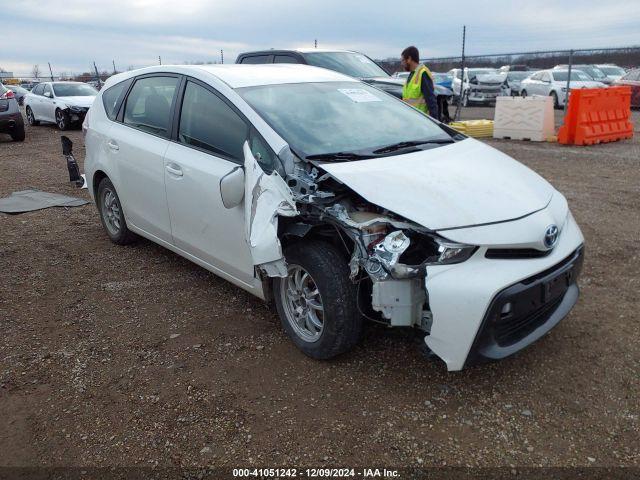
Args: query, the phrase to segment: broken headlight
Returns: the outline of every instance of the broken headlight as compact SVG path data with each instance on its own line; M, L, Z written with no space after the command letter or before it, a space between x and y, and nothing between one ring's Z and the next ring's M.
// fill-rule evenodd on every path
M436 260L428 263L435 265L443 265L461 263L470 258L477 248L476 246L448 242L444 242L440 239L437 239L438 247L438 255Z

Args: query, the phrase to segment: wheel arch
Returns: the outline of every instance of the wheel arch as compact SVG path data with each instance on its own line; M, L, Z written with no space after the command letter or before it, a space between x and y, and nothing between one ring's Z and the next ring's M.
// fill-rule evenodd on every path
M102 170L96 170L96 171L93 176L92 183L92 192L95 200L96 199L97 199L98 187L101 181L105 178L109 178L107 174ZM97 204L97 200L96 201Z

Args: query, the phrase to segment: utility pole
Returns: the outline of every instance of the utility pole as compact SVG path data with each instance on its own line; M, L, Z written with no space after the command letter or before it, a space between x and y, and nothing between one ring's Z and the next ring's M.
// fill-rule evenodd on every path
M224 56L222 48L220 51L221 64L224 64Z
M314 48L318 49L317 48L317 39L315 39L314 42Z
M573 52L573 50L570 50L569 54L568 71L566 87L565 100L563 110L565 115L566 113L569 99L570 95L570 82L572 70Z
M160 65L162 65L161 56L158 56L159 64Z
M102 84L101 81L97 67L95 61L93 62L94 70L95 72L98 85L98 89L100 89Z
M112 60L113 69L113 73L116 74L117 70L116 69L115 62L116 61Z
M53 74L52 75L52 70L50 62L48 62L48 64L50 72L50 77L52 82L54 81Z
M457 121L460 119L461 110L463 98L464 88L464 82L465 74L464 76L465 62L465 53L466 31L466 25L463 25L462 47L461 64L461 78L460 89L456 111L454 116L454 120Z

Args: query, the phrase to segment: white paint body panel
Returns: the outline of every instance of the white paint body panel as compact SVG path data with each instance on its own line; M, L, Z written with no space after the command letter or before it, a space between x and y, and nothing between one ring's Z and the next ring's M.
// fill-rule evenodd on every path
M546 207L554 191L553 187L536 173L508 156L474 139L467 139L453 144L408 154L350 162L322 164L325 170L369 201L433 230L505 221L519 218Z
M582 233L570 214L554 249L547 257L519 260L512 259L504 260L486 259L484 255L486 248L481 248L468 260L460 264L428 267L425 285L429 296L429 303L433 317L433 322L430 334L425 339L427 346L444 361L450 371L462 369L476 335L491 301L498 292L524 279L554 266L575 251L584 241Z

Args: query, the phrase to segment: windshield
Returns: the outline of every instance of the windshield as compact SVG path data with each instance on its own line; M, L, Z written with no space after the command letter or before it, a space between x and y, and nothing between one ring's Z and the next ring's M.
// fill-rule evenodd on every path
M526 72L509 72L507 75L508 80L521 80L527 78L531 73L532 72L528 72L524 71Z
M574 68L586 73L591 77L596 80L600 79L604 79L606 76L600 69L590 66L575 66Z
M390 76L385 71L369 58L359 53L351 52L313 52L304 54L308 64L315 66L324 68L358 78L386 77Z
M612 66L602 66L597 68L607 75L609 75L620 76L625 74L625 70L620 67Z
M590 76L583 72L575 70L571 72L571 80L574 81L594 81ZM552 71L552 75L555 81L567 81L568 75L568 71Z
M301 157L339 152L369 151L388 145L406 141L432 140L451 141L451 137L428 117L397 99L365 84L354 82L321 82L315 83L283 84L241 88L236 90L290 146Z
M59 84L53 84L54 93L57 97L80 96L95 96L99 92L89 85L82 83L72 84L74 83L61 83Z

